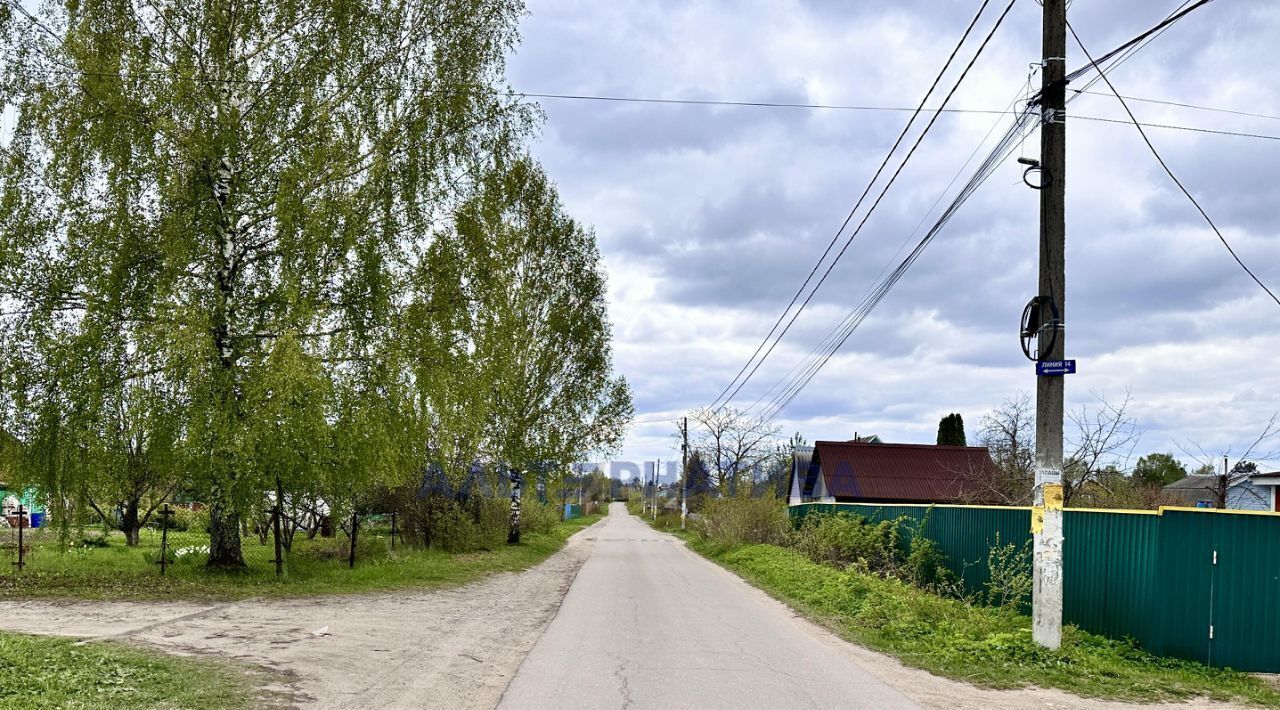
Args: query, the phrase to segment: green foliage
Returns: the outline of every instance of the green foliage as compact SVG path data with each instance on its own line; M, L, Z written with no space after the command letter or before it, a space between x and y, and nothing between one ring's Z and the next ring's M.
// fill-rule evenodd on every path
M703 534L720 544L731 545L750 543L783 544L791 534L791 525L784 503L774 498L733 497L709 500L704 507Z
M967 446L963 420L959 413L951 413L942 418L939 424L936 444L940 445Z
M947 560L936 542L922 534L924 522L916 523L905 517L873 523L862 516L843 511L828 515L809 515L790 537L789 545L812 561L840 568L852 566L875 574L898 578L922 588L949 591L955 586L953 576L946 564Z
M413 546L432 547L453 553L495 549L505 543L509 527L507 500L475 497L465 503L436 495L415 501L412 507L407 508L400 522L406 543ZM534 512L535 524L545 531L538 512Z
M336 535L331 538L318 538L305 545L301 545L292 553L302 559L326 562L344 562L350 559L351 551L351 538L344 535ZM356 559L363 563L374 561L387 555L389 550L389 539L361 530L356 539Z
M644 495L642 491L633 489L628 492L627 505L628 513L639 516L644 508Z
M170 531L185 532L207 532L209 527L209 515L207 510L194 510L182 508L175 508L168 524ZM160 529L159 515L151 526Z
M903 573L906 581L920 588L942 593L957 594L958 584L948 566L946 557L937 542L921 533L919 528L923 528L923 523L910 535Z
M109 539L107 536L93 535L87 535L79 538L74 544L75 547L85 549L105 548L110 546Z
M522 511L522 528L523 532L545 534L552 530L559 524L561 515L561 508L553 504L531 503L526 502Z
M1013 688L1034 685L1058 688L1084 696L1121 700L1179 702L1199 697L1280 707L1280 692L1258 678L1228 670L1215 669L1192 662L1155 657L1125 641L1113 641L1067 626L1059 651L1049 651L1031 641L1030 619L1010 608L983 607L925 592L900 580L866 573L855 565L839 569L811 561L798 551L771 545L724 545L710 539L692 538L690 543L695 549L800 611L857 643L892 654L905 663L941 675L988 687Z
M103 710L137 710L141 708L163 708L175 710L237 710L253 707L253 691L268 679L224 662L183 658L121 644L101 642L79 645L75 640L0 632L0 708L16 710L30 708L93 708Z
M1140 458L1134 468L1132 475L1135 481L1148 486L1162 487L1181 479L1187 475L1186 467L1171 454L1167 453L1152 453Z
M830 515L808 515L791 537L790 545L813 561L842 568L856 563L867 569L884 573L896 571L900 555L899 520L870 523L865 517L846 512L840 512Z
M44 3L33 20L8 14L0 30L0 110L20 117L0 151L0 426L22 442L18 468L56 503L53 518L66 527L92 509L121 530L136 532L155 504L181 489L208 506L211 566L241 567L240 523L265 512L269 492L283 491L288 500L322 501L342 518L383 487L416 487L426 466L439 465L457 485L473 464L528 469L616 446L632 408L627 383L613 372L605 281L593 233L566 215L552 184L521 148L537 112L505 91L504 63L515 42L521 3L481 0L442 9L429 0L393 0L379 4L182 3L126 0L111 5ZM452 546L484 547L492 525L456 514Z
M492 572L517 571L537 564L559 549L571 534L601 519L597 514L556 524L551 532L525 535L520 545L508 546L504 540L490 549L456 553L421 548L399 540L394 552L387 550L389 540L363 530L360 537L382 548L367 559L358 555L356 569L347 569L348 538L340 533L334 538L298 539L282 578L276 578L272 565L259 564L237 573L219 573L205 569L208 535L170 533L173 565L162 578L156 568L159 532L144 531L144 551L117 543L102 549L78 549L64 553L38 546L23 575L0 575L0 601L38 598L145 599L222 599L339 594L401 589L425 589L470 582ZM325 548L325 553L308 553L310 546Z
M986 584L984 602L990 606L1004 608L1020 608L1030 600L1034 581L1032 566L1032 541L1028 540L1019 546L1012 542L1002 544L997 531L994 543L988 553L989 578Z

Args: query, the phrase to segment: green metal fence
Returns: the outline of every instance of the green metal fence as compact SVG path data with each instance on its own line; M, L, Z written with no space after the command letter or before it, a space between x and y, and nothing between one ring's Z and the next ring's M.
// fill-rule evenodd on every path
M1154 653L1252 672L1280 672L1280 514L1169 508L1153 511L1066 510L1064 525L1064 621L1086 630L1115 638L1129 637ZM802 504L789 509L796 524L808 515L847 511L875 521L905 517L916 521L925 520L924 534L937 542L969 592L981 590L989 578L988 551L996 541L1023 544L1030 540L1030 508L938 505Z

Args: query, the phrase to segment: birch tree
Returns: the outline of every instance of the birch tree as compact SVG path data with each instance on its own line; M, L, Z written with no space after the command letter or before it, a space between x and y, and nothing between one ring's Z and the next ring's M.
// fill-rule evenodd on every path
M537 467L563 467L585 453L609 451L617 445L633 409L627 382L613 372L610 324L607 317L606 284L593 234L566 215L547 176L528 157L496 166L484 175L476 195L458 208L454 232L439 239L432 249L437 276L448 271L451 276L434 280L444 288L432 310L439 324L436 341L448 343L452 353L438 355L466 363L470 386L463 391L440 389L431 411L443 422L452 408L464 407L478 417L450 416L465 425L454 435L441 431L440 447L476 434L491 462L508 475L513 490L510 541L519 542L520 500L517 489L526 482L521 473ZM482 435L474 428L482 422Z
M504 56L513 45L521 4L513 0L368 0L364 1L170 0L69 1L27 12L22 3L0 5L0 104L18 118L0 156L0 286L4 352L88 352L116 347L124 331L155 366L126 373L125 382L154 374L183 396L180 451L185 469L205 483L211 511L211 567L241 567L240 516L275 483L268 434L284 427L272 408L249 407L250 392L271 392L278 364L324 387L329 454L350 488L393 475L400 462L395 415L406 408L393 328L405 280L469 178L525 132L531 115L501 89ZM7 373L9 424L24 441L53 435L47 412L72 394L55 390L81 357L54 362L45 383Z

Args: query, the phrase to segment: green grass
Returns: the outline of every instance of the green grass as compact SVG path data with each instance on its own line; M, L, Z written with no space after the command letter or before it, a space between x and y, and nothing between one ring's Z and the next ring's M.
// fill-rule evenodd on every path
M1128 642L1110 640L1069 626L1064 629L1062 647L1053 652L1032 643L1029 617L1014 611L977 606L930 594L903 583L854 570L840 570L813 562L796 551L772 545L722 546L693 534L674 531L689 542L690 547L852 642L895 656L905 663L942 676L995 688L1038 686L1058 688L1081 696L1130 701L1180 701L1200 697L1280 708L1280 691L1256 677L1186 661L1152 656Z
M400 545L395 552L383 550L358 560L354 569L348 569L345 559L317 559L296 552L290 556L285 577L277 578L269 561L274 555L267 546L265 555L253 557L259 546L256 540L245 540L246 557L256 561L248 571L228 573L205 570L202 564L178 563L170 566L165 577L160 576L155 549L127 548L121 543L102 548L59 550L54 544L37 542L26 569L21 574L6 570L0 571L0 600L43 598L121 599L240 599L252 597L299 596L460 585L495 572L524 570L540 562L562 547L571 534L601 519L599 514L558 523L550 533L526 534L519 546L500 545L488 551L454 554L436 550L407 549ZM185 545L207 544L207 536L195 534L171 534L170 544L176 549ZM299 540L294 547L299 552L307 545L329 544L340 547L345 538L327 543Z
M179 658L116 643L94 643L77 645L70 639L22 635L0 632L0 709L65 708L140 710L148 708L208 710L237 710L254 706L254 692L264 680L229 662Z

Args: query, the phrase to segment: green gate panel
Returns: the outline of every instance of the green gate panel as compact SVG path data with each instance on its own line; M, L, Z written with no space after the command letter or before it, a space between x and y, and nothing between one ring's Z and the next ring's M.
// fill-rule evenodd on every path
M1217 553L1217 564L1213 566L1212 601L1209 608L1210 622L1214 629L1213 638L1209 643L1209 663L1250 672L1275 672L1280 669L1280 520L1280 516L1240 514L1202 515L1188 512L1187 517L1203 519L1211 529L1212 546Z
M1154 512L1068 511L1064 515L1064 621L1091 632L1115 638L1130 636L1144 648L1155 651L1160 639L1159 628L1153 624L1151 600L1157 589L1158 549L1161 518Z

